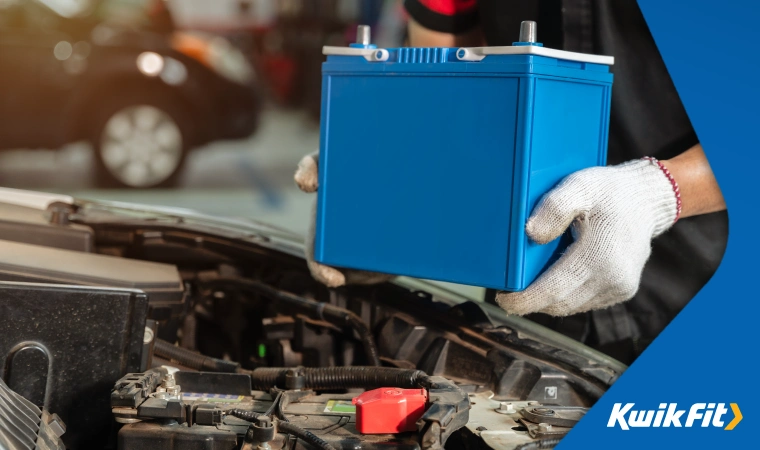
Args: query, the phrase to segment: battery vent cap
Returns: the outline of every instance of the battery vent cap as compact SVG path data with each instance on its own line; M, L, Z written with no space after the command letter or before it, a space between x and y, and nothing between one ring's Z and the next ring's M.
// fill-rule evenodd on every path
M365 392L352 400L356 408L356 429L363 434L390 434L417 430L416 423L424 414L428 398L427 390L423 389L405 389L390 387L386 387Z

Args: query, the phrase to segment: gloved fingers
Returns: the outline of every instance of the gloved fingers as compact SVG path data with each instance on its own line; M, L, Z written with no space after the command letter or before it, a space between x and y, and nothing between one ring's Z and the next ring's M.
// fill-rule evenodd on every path
M562 317L572 315L581 310L585 310L587 305L593 300L595 293L591 282L587 281L562 299L545 308L539 312L558 317Z
M315 261L314 253L314 249L316 226L317 200L316 197L313 202L310 217L309 228L306 235L305 242L305 256L307 261L307 265L313 277L319 282L329 287L338 287L346 284L346 279L344 274L339 270L319 263ZM310 158L310 156L305 156L304 158Z
M586 188L583 184L582 171L567 178L542 198L534 210L526 225L526 233L534 241L539 244L545 244L559 237L571 224L577 218L582 216L590 210L592 206L585 194Z
M364 271L332 267L319 263L313 260L308 260L307 264L312 275L316 280L328 287L334 288L346 285L369 285L382 283L394 279L394 275Z
M639 273L637 277L627 278L620 278L609 283L604 290L599 290L594 294L593 299L581 307L571 312L571 314L579 313L593 310L604 309L616 304L629 300L634 297L637 292L639 287L641 274Z
M603 309L628 300L635 296L638 290L644 265L651 251L642 251L640 257L634 258L629 255L622 255L614 253L607 253L605 257L601 257L604 261L597 261L597 268L592 275L593 283L589 283L587 294L588 299L567 311L562 315L570 315L599 309ZM590 237L589 247L597 249L601 247L600 241L607 240L604 236L598 234ZM555 316L560 308L552 309L541 311Z
M309 193L316 192L318 188L318 166L319 152L317 151L305 156L299 161L297 170L294 176L295 182L302 191Z
M313 260L307 260L308 267L312 275L316 280L325 285L332 288L342 286L346 284L346 275L337 269L329 266L324 265Z
M584 286L589 277L590 273L588 265L583 262L583 249L577 241L569 247L566 253L524 291L507 293L503 292L497 293L496 301L508 314L522 315L542 311L556 304L558 312L579 306L579 302L587 300Z

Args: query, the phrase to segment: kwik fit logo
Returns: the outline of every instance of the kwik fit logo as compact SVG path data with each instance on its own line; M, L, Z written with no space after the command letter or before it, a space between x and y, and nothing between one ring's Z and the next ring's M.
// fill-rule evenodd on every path
M729 410L724 403L696 403L685 409L679 409L677 403L661 403L657 410L634 410L635 403L615 403L606 426L612 428L619 426L623 431L631 428L674 427L683 427L687 428L696 427L711 427L722 428L726 430L733 430L743 417L737 403L730 403L730 410L733 414L733 419L729 420Z

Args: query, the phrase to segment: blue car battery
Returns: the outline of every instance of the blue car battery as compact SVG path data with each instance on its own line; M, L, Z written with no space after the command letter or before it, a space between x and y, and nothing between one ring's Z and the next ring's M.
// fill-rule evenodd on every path
M540 198L567 175L588 167L606 164L613 58L545 48L533 40L529 29L514 46L465 48L376 48L362 31L363 42L344 47L324 47L327 58L322 67L321 131L318 198L314 258L323 264L514 291L525 289L562 251L568 240L559 239L542 246L529 240L524 225Z

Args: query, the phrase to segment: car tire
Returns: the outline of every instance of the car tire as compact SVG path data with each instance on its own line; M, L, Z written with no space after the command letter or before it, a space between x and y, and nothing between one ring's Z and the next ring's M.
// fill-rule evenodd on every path
M192 141L191 130L193 130L192 121L180 101L169 95L163 95L140 90L123 94L97 109L94 131L92 139L97 163L96 183L99 187L114 188L133 188L140 189L176 186Z

